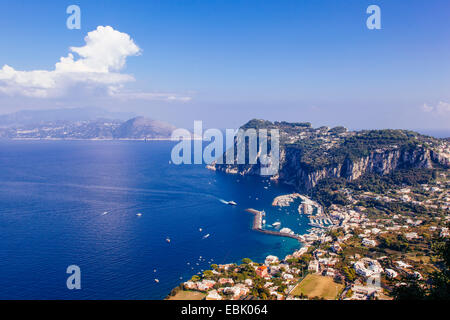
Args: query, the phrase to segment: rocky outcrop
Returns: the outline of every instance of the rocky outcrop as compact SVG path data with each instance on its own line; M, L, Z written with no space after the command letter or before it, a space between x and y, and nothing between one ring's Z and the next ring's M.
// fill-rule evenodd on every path
M315 163L305 163L303 157L305 152L300 148L287 144L280 146L280 167L277 175L271 178L284 183L295 186L297 190L303 191L312 189L320 180L328 178L344 178L350 181L355 180L367 173L373 173L383 175L388 174L398 169L413 168L432 168L436 166L449 167L449 158L447 154L440 153L427 146L419 143L415 145L396 145L367 152L365 156L353 156L350 151L348 156L341 157L340 160L332 160L332 156L327 158L327 152L323 156L327 160L325 165L315 165ZM215 165L215 170L220 171L244 175L259 175L260 171L259 163L254 165Z
M446 165L446 161L430 150L420 148L412 150L388 150L380 152L373 152L368 156L359 158L355 160L346 159L345 161L331 166L327 166L317 170L311 170L302 164L298 156L298 150L286 150L282 158L278 180L289 183L301 190L308 190L312 188L322 179L334 177L337 178L344 178L350 181L357 179L366 173L374 173L382 175L390 173L399 168L431 168L438 163Z

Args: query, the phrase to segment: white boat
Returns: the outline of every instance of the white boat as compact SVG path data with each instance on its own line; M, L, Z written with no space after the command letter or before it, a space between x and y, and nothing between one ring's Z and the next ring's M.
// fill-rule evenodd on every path
M202 228L199 228L199 232L202 232Z
M139 217L143 216L142 215L142 213L137 213L136 215Z
M103 212L102 216L103 215L105 215L109 213L110 212L107 211Z
M276 222L271 225L274 227L278 227L282 224L280 222Z
M233 205L233 206L237 205L237 203L233 201L229 201L228 203L229 205Z
M170 243L171 242L170 238L166 238L166 242Z
M209 237L211 235L209 234L205 234L207 235L203 236L203 239L205 239Z
M156 283L159 283L159 279L154 279Z

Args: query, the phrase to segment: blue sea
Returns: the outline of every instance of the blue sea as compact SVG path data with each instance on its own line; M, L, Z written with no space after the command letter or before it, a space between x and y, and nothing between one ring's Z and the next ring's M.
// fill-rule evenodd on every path
M206 169L204 165L175 165L170 163L170 154L174 141L1 141L0 146L0 299L162 299L176 286L198 272L208 269L211 263L239 262L244 256L261 262L269 253L282 257L302 246L296 240L263 234L251 230L253 216L243 210L250 208L266 211L267 224L279 221L299 234L308 230L307 219L296 212L296 207L281 210L270 206L274 197L292 192L288 186L281 186L258 177L244 177L217 173ZM68 265L78 265L81 269L81 290L68 290L66 285ZM238 203L231 207L223 202L232 200Z

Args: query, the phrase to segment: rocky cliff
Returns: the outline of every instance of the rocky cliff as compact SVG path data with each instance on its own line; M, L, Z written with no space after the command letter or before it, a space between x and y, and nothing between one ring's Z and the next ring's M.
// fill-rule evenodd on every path
M424 136L414 132L399 130L381 130L354 132L335 130L323 127L316 129L284 123L265 123L265 128L278 128L281 134L280 153L280 165L278 174L271 178L294 186L299 190L308 190L314 187L320 180L328 178L344 178L350 181L355 180L367 173L374 173L382 175L388 174L398 169L417 168L449 167L450 163L449 146L447 141ZM215 164L215 169L229 173L256 175L260 174L260 165ZM247 124L242 128L249 128Z

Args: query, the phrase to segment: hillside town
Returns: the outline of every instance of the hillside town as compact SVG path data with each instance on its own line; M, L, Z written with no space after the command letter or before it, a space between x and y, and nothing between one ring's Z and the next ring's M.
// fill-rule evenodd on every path
M172 291L169 298L174 299L182 292L186 293L193 292L200 293L199 298L210 300L268 299L285 300L311 299L350 300L393 299L392 292L396 287L403 286L411 279L425 282L438 268L440 260L434 252L434 244L449 239L450 201L448 172L444 170L438 173L433 182L411 186L392 187L382 192L370 192L356 188L342 188L335 191L346 200L344 204L334 204L323 208L319 203L299 194L283 195L274 199L273 206L293 207L294 199L300 198L303 202L296 208L291 208L301 214L308 215L310 219L309 233L302 235L298 250L284 257L267 256L265 261L258 263L247 258L242 260L242 264L227 264L211 265L211 269L193 277Z

